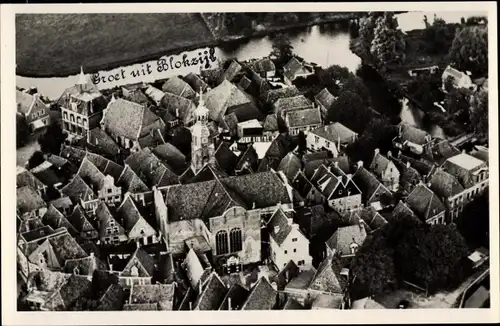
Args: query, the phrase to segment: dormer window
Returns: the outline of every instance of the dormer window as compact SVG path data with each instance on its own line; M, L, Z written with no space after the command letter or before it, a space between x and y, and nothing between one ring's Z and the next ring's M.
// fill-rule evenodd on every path
M138 269L136 266L132 266L131 270L130 274L131 272L131 276L135 277L139 276Z
M350 246L351 254L355 254L359 246L357 243L353 242Z

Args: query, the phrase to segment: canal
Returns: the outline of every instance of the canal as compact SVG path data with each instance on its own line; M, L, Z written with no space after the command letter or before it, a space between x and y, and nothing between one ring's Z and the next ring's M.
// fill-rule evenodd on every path
M347 30L337 25L318 25L287 32L295 53L310 62L326 67L334 64L346 67L351 71L361 77L371 91L373 109L385 114L389 112L391 117L399 117L403 121L425 130L435 137L445 138L444 134L440 127L433 125L426 125L423 121L423 112L400 99L386 89L383 82L374 74L367 71L366 67L361 67L361 59L351 52L349 48L350 37ZM242 61L254 58L259 58L269 55L272 49L272 40L270 36L265 36L227 45L222 48L216 48L216 58L235 58ZM61 78L29 78L17 76L16 80L17 86L25 88L37 87L39 92L52 99L57 99L65 89L75 84L76 76ZM448 22L459 22L461 17L467 17L485 14L480 12L457 12L410 12L397 15L400 27L403 31L424 28L423 18L425 14L431 22L435 13Z

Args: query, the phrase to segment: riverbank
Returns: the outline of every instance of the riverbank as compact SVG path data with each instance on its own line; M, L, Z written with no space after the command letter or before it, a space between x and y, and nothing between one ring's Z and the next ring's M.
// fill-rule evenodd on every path
M172 55L201 48L221 46L227 43L242 42L253 38L262 37L272 33L330 23L336 23L359 19L365 12L341 12L328 15L304 22L253 25L251 33L230 35L224 31L221 24L207 19L206 14L196 13L115 14L101 14L97 15L77 14L59 15L61 14L27 15L16 19L16 75L25 77L38 78L63 77L77 75L82 65L87 73L111 69L157 59L166 55Z

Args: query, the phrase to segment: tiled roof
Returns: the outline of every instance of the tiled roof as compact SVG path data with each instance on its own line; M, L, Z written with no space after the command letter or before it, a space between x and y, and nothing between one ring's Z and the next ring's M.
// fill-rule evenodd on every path
M154 259L143 249L138 247L130 257L128 262L124 269L125 270L127 270L130 264L132 264L137 260L144 269L145 275L150 277L153 276L155 265Z
M260 121L264 119L264 114L258 109L256 105L251 102L247 102L228 107L225 113L226 115L233 113L235 114L239 122L242 122L254 119L256 119Z
M174 77L171 77L164 83L162 87L162 91L166 93L170 93L190 99L194 98L196 95L195 89L194 91L189 84L180 78L176 76L172 76Z
M283 310L304 310L305 308L304 306L294 299L290 297L289 297L286 302L284 306L283 305Z
M445 207L444 205L432 190L431 190L422 184L416 186L410 194L407 199L407 204L418 216L418 217L424 221L426 221L430 218L445 211Z
M386 157L379 153L376 153L373 158L369 168L374 174L380 177L384 174L386 170L391 163L391 161Z
M242 90L246 90L252 83L252 82L248 77L244 76L243 76L238 83L238 87L242 89Z
M73 205L70 198L64 196L57 199L53 200L48 203L49 205L52 204L56 209L61 210L66 210L70 209Z
M214 156L219 167L228 174L232 174L237 164L238 158L232 151L229 146L226 142L221 142L214 154Z
M19 233L23 233L28 232L39 229L44 227L44 224L40 218L29 218L31 219L21 220L20 219L20 223L18 231Z
M227 293L218 310L229 310L229 300L231 303L231 310L239 310L244 302L247 298L250 292L240 284L235 283L231 287Z
M124 229L113 216L110 211L106 204L104 202L100 202L96 210L96 216L99 221L99 233L101 238L105 237L107 235L106 230L110 221L113 221L115 226L118 227L118 234L125 234L125 230Z
M133 193L137 193L146 192L150 190L146 185L132 169L128 166L126 166L117 181L117 184L123 187L127 191Z
M238 158L238 161L235 170L238 171L246 169L253 172L257 170L259 161L259 157L254 147L252 146L248 146L244 153Z
M312 310L321 309L341 309L341 307L344 301L343 296L335 295L319 294L321 295L317 296L312 304L311 308Z
M394 157L390 157L390 158L400 172L400 181L407 184L412 185L416 182L418 183L418 181L422 180L422 176L420 174L416 169L411 166L411 163L406 164L400 160Z
M105 176L91 161L86 158L84 158L78 170L77 175L88 185L92 188L96 190L103 188Z
M138 140L140 148L153 148L160 145L165 143L165 141L163 137L162 132L160 129L151 129L150 132L138 139L140 140Z
M75 259L87 257L88 255L68 232L56 235L54 235L48 239L53 250L55 254L58 259L60 265L64 265L65 261L69 259Z
M273 112L279 115L283 114L283 112L295 110L313 108L313 105L311 101L303 95L297 95L297 96L282 98L279 99L273 104L274 110Z
M46 203L38 193L33 188L29 186L18 188L16 190L17 206L17 210L22 214L31 212L38 209L46 207Z
M62 168L67 164L69 164L69 161L66 159L54 154L49 154L48 156L47 154L46 160L58 168Z
M23 114L27 114L31 108L32 105L34 100L34 96L22 91L16 90L16 96L17 110L18 112Z
M65 227L72 236L77 236L77 231L74 227L58 209L54 205L50 203L47 211L42 218L43 223L53 228L53 229L57 229L61 227Z
M88 152L86 155L86 159L93 163L104 175L111 175L114 179L116 183L120 176L124 169L124 167L118 164L111 160L107 159L100 155L93 153Z
M76 205L74 208L73 212L68 217L68 221L74 226L77 231L83 233L96 231L92 225L87 218L87 217L83 209L80 205Z
M246 300L243 304L241 310L270 310L274 308L276 304L277 298L277 292L273 289L267 278L261 277L255 286L252 288L250 293Z
M123 306L123 310L126 311L157 311L158 309L158 304L154 303L145 303L143 304L124 304Z
M361 190L364 201L368 201L371 200L372 196L378 191L389 196L393 196L390 192L372 173L362 167L354 174L353 179L356 184Z
M295 57L293 57L287 62L283 68L285 72L288 72L291 73L294 77L296 73L302 72L307 72L307 71L301 62Z
M362 218L365 223L369 226L370 230L375 230L381 227L387 223L388 223L386 219L373 208L372 207L368 207L361 210L358 215Z
M185 123L189 122L190 120L194 118L194 111L196 107L194 103L190 99L174 94L166 92L161 101L162 110L159 112L165 110L169 113L171 117L176 117ZM166 119L164 114L158 113L162 117L165 122L169 121L171 119Z
M137 207L137 206L131 196L126 196L126 197L121 204L117 210L117 214L122 218L122 224L125 230L131 231L140 219L143 219L143 217Z
M66 260L63 268L65 272L70 274L75 273L79 275L86 276L92 276L94 271L98 268L95 255L82 258L74 259L70 259Z
M430 160L438 164L439 165L446 161L447 159L452 157L461 153L457 148L450 144L449 140L439 140L425 149L424 153L425 157Z
M35 190L45 188L46 186L37 178L29 171L23 168L23 170L19 171L20 172L16 174L16 187L19 188L27 186L29 186Z
M65 307L70 307L75 301L83 296L85 292L89 290L91 283L86 277L82 276L72 275L59 291L60 294L64 303Z
M92 146L93 150L109 157L114 157L119 154L120 148L116 142L105 132L99 128L94 128L89 131L89 142Z
M263 58L263 59L253 61L249 63L248 62L248 67L257 73L270 72L272 72L276 70L274 63L271 59L267 58Z
M193 305L193 310L218 310L224 298L228 291L229 290L214 271L210 276L206 283L202 292L198 296L196 300Z
M320 127L311 131L312 134L317 135L330 141L336 143L340 140L341 144L352 144L357 136L357 134L342 124L338 122L333 123Z
M164 161L167 165L171 167L176 174L181 174L188 166L188 164L185 155L181 152L174 146L170 143L166 143L155 147L152 151L160 160Z
M390 222L398 220L406 217L413 218L420 223L421 221L415 214L403 201L399 201L398 203L393 210L391 216Z
M173 284L163 284L155 283L157 284L138 285L134 285L131 290L130 297L130 304L141 304L154 303L158 304L159 310L173 310L174 290L175 289Z
M74 164L78 166L80 165L87 153L85 150L76 147L63 144L62 144L61 148L60 157L64 158L68 160Z
M309 109L303 109L299 110L287 111L286 115L288 123L288 128L301 127L315 125L319 125L322 121L320 112L318 108L311 108Z
M226 113L227 108L251 102L249 96L238 88L233 84L225 79L221 84L207 92L203 97L206 106L209 110L209 116L211 120L216 121L220 121Z
M269 231L270 235L278 245L281 245L286 239L292 230L292 227L288 220L289 217L279 208L273 215L270 220L267 226Z
M148 106L152 104L151 102L141 89L137 88L139 89L127 90L122 91L123 93L123 98L127 100L141 105Z
M285 287L285 292L287 289L296 290L304 290L308 288L317 272L314 268L307 270L306 270L300 273L288 283Z
M336 250L339 254L344 255L350 255L351 253L350 245L354 242L359 246L361 246L365 239L367 235L365 228L361 225L350 225L352 226L341 227L334 232L334 233L326 243L329 248Z
M95 309L98 311L115 311L122 310L125 294L122 287L117 284L111 284L106 290L104 294L100 298L98 307Z
M405 141L409 141L416 144L423 145L427 142L427 138L429 134L423 130L422 130L411 125L406 123L401 123L399 127L401 139Z
M164 125L163 121L148 108L139 104L122 99L117 99L114 101L110 102L105 113L102 121L105 131L116 137L124 137L131 140L137 140L143 135L142 128L148 126L155 124L159 127L163 127Z
M294 179L297 174L301 169L302 163L300 159L294 154L291 152L284 157L278 167L278 171L283 171L286 176L290 181Z
M150 187L157 186L167 186L179 183L178 176L173 172L171 168L164 163L157 157L153 154L149 148L147 148L131 154L124 162Z
M186 184L195 176L194 172L190 166L188 167L187 167L185 171L179 176L179 180L181 184Z
M335 100L335 97L329 92L327 88L323 88L315 97L316 102L328 109L332 105Z
M226 177L228 176L224 171L220 171L217 167L212 165L213 164L207 164L199 171L198 171L196 175L190 180L186 183L194 183L208 181Z
M430 180L430 186L431 190L441 197L446 198L451 197L460 193L464 191L464 188L462 186L454 176L448 173L441 169L437 169L432 176Z
M266 131L278 131L279 128L278 125L277 115L275 114L270 114L266 116L266 117L263 124L263 130Z
M21 237L27 242L31 242L48 236L54 233L54 230L49 226L43 226L42 224L42 227L34 229L28 230L25 232L21 233Z
M243 68L236 60L232 60L229 66L224 72L221 77L220 76L219 82L223 82L224 80L231 81L234 79Z
M275 104L276 101L283 98L292 98L301 95L301 94L297 87L293 85L293 86L275 89L268 90L268 91L262 94L262 99L267 103L271 105Z
M207 90L208 86L199 76L191 72L190 73L184 76L183 78L191 87L191 88L197 92L201 89L202 92L205 92Z
M409 162L412 168L413 167L420 174L423 176L427 176L428 175L432 172L436 165L432 163L425 160L419 159L421 160L414 159L401 154L399 156L398 154L398 159L404 163Z
M165 93L162 91L156 88L151 85L148 85L144 92L148 96L156 103L160 103Z
M74 203L78 203L81 200L86 200L94 197L94 193L92 189L85 182L80 176L76 175L71 182L61 189L61 192L65 195L71 198Z

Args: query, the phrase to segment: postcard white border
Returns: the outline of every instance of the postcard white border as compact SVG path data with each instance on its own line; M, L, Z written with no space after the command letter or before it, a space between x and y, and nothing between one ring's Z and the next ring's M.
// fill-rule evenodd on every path
M499 279L499 247L498 130L497 21L496 2L404 2L386 3L382 2L356 3L258 3L248 3L132 4L87 4L1 5L1 111L1 177L2 283L2 323L6 325L48 325L145 324L235 324L239 323L254 324L343 323L406 323L492 322L500 320ZM17 312L15 296L16 290L16 258L14 253L15 239L15 155L11 154L15 152L15 35L14 14L19 13L51 13L150 12L289 11L384 11L487 11L489 23L489 78L490 168L490 184L491 280L491 309L440 309L418 310L376 310L312 311L196 312L47 312L29 313Z

